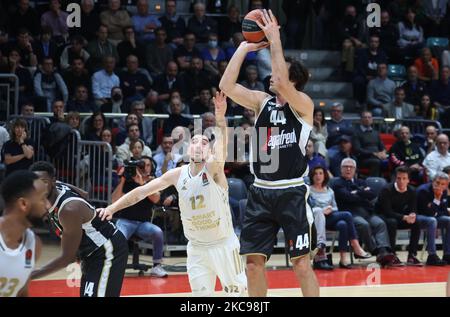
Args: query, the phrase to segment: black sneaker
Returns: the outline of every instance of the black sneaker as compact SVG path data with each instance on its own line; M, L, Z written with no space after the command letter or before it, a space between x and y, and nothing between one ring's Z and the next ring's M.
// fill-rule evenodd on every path
M442 260L446 262L448 266L449 264L450 266L450 254L445 254L447 255L444 255Z
M408 255L407 264L409 266L423 266L423 262L422 264L414 255L410 254Z
M426 264L432 266L444 266L448 263L447 262L440 259L437 255L438 254L431 254L433 255L429 255L427 259Z
M388 264L389 266L396 267L401 267L405 266L405 264L401 262L399 258L395 255L394 254L394 258L390 264Z

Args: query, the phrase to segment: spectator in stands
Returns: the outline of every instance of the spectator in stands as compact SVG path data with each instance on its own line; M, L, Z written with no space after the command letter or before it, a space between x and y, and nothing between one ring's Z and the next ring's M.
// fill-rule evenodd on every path
M371 201L377 197L364 180L355 178L356 170L356 163L353 159L347 158L341 162L341 177L337 179L333 187L335 194L337 205L340 210L350 211L353 216L353 220L359 236L365 247L372 254L377 255L377 262L383 265L391 265L395 257L391 251L389 237L385 222L378 216L374 214L373 205Z
M196 38L199 43L205 43L208 41L208 37L210 33L217 33L218 29L217 28L217 22L212 18L205 16L205 6L202 2L198 2L194 4L194 16L191 17L188 22L188 27L187 27L189 31L195 34Z
M95 9L95 5L94 0L81 0L81 27L77 30L79 34L85 38L88 42L94 40L95 36L92 30L98 30L100 23L100 19L98 11Z
M135 32L132 26L128 26L123 29L124 36L124 40L120 42L117 46L117 50L119 57L119 67L125 67L127 59L131 54L137 57L141 65L145 65L145 45L137 40L136 41Z
M70 66L75 58L80 58L86 63L90 56L88 52L83 48L85 41L81 36L77 35L71 39L71 45L67 46L63 51L60 58L60 68L63 70L67 70Z
M210 109L210 103L212 99L212 95L211 92L209 88L201 88L200 91L199 98L194 101L190 106L191 115L192 114L203 114L204 112L208 112Z
M52 40L52 30L49 26L44 26L38 40L37 41L33 41L32 46L37 58L38 64L42 64L44 58L49 57L55 61L59 59L57 55L58 51L58 47L54 40Z
M192 57L200 57L200 52L195 46L196 41L195 34L191 32L187 32L184 36L182 44L175 50L174 55L175 60L180 67L181 70L187 70L190 68Z
M76 92L76 88L81 85L87 87L89 95L91 95L90 90L92 86L91 77L88 70L86 69L84 60L81 58L75 57L77 58L72 59L71 67L66 71L63 75L64 80L68 88L70 98L73 97Z
M69 111L84 112L92 113L96 110L96 106L89 98L88 88L84 85L80 85L76 87L76 92L73 99L70 100L67 104L66 111L69 112Z
M435 126L431 125L430 125L426 127L425 132L425 140L421 147L425 154L426 155L432 152L432 151L436 150L436 141L438 134L438 132Z
M258 79L258 70L256 66L254 65L248 65L245 70L246 75L246 79L241 82L241 85L248 89L253 90L264 91L264 84L260 81Z
M108 39L108 27L105 25L100 25L98 29L96 34L97 38L88 43L87 50L90 55L90 68L94 71L98 71L101 67L105 56L113 56L117 62L119 58L116 46L110 41Z
M5 176L7 176L16 170L27 169L32 165L34 153L34 145L27 129L27 124L25 120L21 118L18 118L12 123L10 135L10 139L4 143L1 152L2 161L6 166Z
M314 151L314 142L310 139L309 139L307 144L306 151L306 155L308 162L308 166L310 170L317 166L320 166L327 170L327 166L326 162L324 158Z
M102 112L98 111L93 113L88 121L89 122L89 126L87 131L85 135L85 139L91 141L101 141L101 134L107 125L106 119L105 115Z
M50 112L51 106L54 100L62 98L65 104L68 101L69 93L66 85L62 77L59 73L55 71L54 66L53 60L50 58L45 58L41 70L34 76L34 90L36 95L43 98L46 98L47 108L47 112Z
M128 126L127 127L127 137L122 145L120 145L117 149L117 157L122 163L126 160L130 160L132 154L129 149L129 146L131 142L136 141L140 139L140 133L139 126L136 124L132 124ZM151 157L152 155L150 148L145 145L143 151L142 155Z
M430 82L433 80L437 80L438 78L439 64L436 58L432 57L431 51L427 46L421 50L421 56L415 60L414 65L417 69L418 73L418 78L425 82Z
M112 88L116 86L120 86L120 80L118 76L114 72L115 67L116 63L116 59L112 56L106 56L103 60L103 69L100 70L94 73L92 77L92 90L94 98L96 103L99 107L106 103L111 97L111 92Z
M380 47L387 55L390 62L398 63L400 59L398 52L398 48L397 44L399 37L399 31L398 26L391 21L390 14L388 10L381 10L381 26L378 33L380 41Z
M140 42L145 43L152 42L155 38L155 30L163 25L161 23L158 19L156 15L150 14L149 9L148 0L138 0L136 5L137 7L137 14L132 17L132 24L137 34L137 38ZM127 24L131 26L131 23Z
M69 111L66 117L66 122L71 128L79 131L80 130L80 126L81 120L80 113L75 111Z
M342 135L339 139L339 143L338 147L339 151L334 154L333 156L329 156L329 169L332 175L336 177L341 176L341 170L340 166L343 159L347 158L351 158L355 160L356 162L356 158L352 153L352 142L351 137L346 135Z
M138 125L139 128L139 117L134 113L129 113L125 118L124 122L123 124L119 124L119 132L117 135L116 139L116 143L118 146L122 145L125 141L128 135L128 133L127 128L131 125Z
M167 39L172 45L177 46L182 45L183 41L183 37L186 31L186 25L184 20L181 16L177 14L176 9L176 0L167 0L165 7L165 13L162 17L158 18L161 23L161 27L164 28L168 37Z
M314 151L320 155L324 158L327 157L326 140L327 142L328 132L327 125L325 119L325 112L321 109L315 109L313 116L313 126L310 137L314 144Z
M421 185L417 190L417 207L418 215L416 216L417 220L420 224L422 229L426 229L427 235L427 245L428 257L426 263L427 265L438 266L442 266L450 263L450 219L448 211L448 194L447 190L449 182L449 176L442 172L438 172L432 176L433 182ZM438 227L443 229L447 233L443 235L443 245L444 255L442 261L436 253L436 242L435 244L436 230Z
M0 153L1 155L3 147L6 142L10 140L10 137L8 132L6 128L2 126L0 126ZM3 158L0 154L0 167L1 166L3 170L5 169L5 165L3 163Z
M240 18L240 13L238 7L234 5L228 6L227 16L222 18L219 22L219 41L225 43L230 43L234 34L237 33L241 33L242 29L242 22Z
M419 106L416 110L417 110L418 116L424 119L429 120L437 120L439 116L439 114L438 110L436 106L431 100L431 96L428 94L424 94L421 98Z
M424 158L423 152L418 144L411 142L411 137L410 130L407 126L403 126L398 130L399 140L395 143L394 143L389 151L389 156L390 164L395 168L402 166L408 167L409 171L408 172L408 183L410 178L414 183L416 185L421 183L423 179L423 175L424 169L422 165L422 162Z
M171 46L166 43L167 36L166 31L162 28L157 28L155 31L156 37L155 41L147 45L145 57L147 66L152 76L156 76L161 75L164 71L166 66L169 62L173 60L173 50Z
M423 166L425 167L429 179L434 179L435 175L443 170L443 168L450 165L449 141L449 137L445 134L439 134L436 139L436 149L428 154L425 158L423 162Z
M52 110L53 116L49 119L51 124L65 122L64 112L65 104L63 100L57 99L53 102L52 106Z
M68 35L68 27L67 22L68 13L61 9L61 4L59 0L51 0L49 6L50 10L44 13L41 17L41 27L47 26L51 28L54 36L58 43L63 43L67 39Z
M111 98L106 100L108 101L107 102L101 105L100 110L104 113L124 113L128 112L128 108L124 101L123 93L121 88L117 86L114 86L111 90Z
M198 57L193 57L191 61L191 65L189 69L182 75L183 81L183 85L185 93L184 97L191 107L191 114L198 114L193 112L193 103L200 95L201 91L208 90L212 87L212 81L210 76L204 68L203 60Z
M108 9L100 13L100 19L101 23L107 26L109 33L109 40L116 45L124 39L123 30L126 26L132 25L132 21L127 11L125 10L121 10L121 4L120 0L108 0Z
M137 161L141 159L144 146L145 146L143 141L141 140L137 140L135 141L131 141L129 146L129 150L131 153L131 160L133 161Z
M394 100L384 105L384 115L390 118L401 119L415 117L416 113L413 105L405 102L405 90L401 87L396 87L394 91L395 96Z
M380 45L380 38L377 34L370 35L369 46L370 47L360 50L356 57L355 74L353 79L353 83L355 99L361 104L365 103L366 95L367 83L373 79L377 76L377 68L379 64L387 64L387 57L384 51L381 50Z
M395 181L385 186L380 193L375 208L377 212L385 222L388 228L391 247L395 253L396 241L396 237L397 229L410 229L411 232L408 249L407 265L413 265L420 266L421 262L416 257L420 235L420 225L416 218L417 214L417 207L416 192L409 184L409 169L405 166L400 166L395 169ZM397 256L396 258L397 266L401 263Z
M156 77L153 88L155 90L159 93L158 98L160 102L168 102L170 92L173 88L178 90L183 91L183 85L181 77L179 76L178 65L174 61L170 61L167 65L164 73L157 77Z
M446 108L450 107L450 84L449 80L450 74L450 68L446 66L441 68L440 79L438 80L432 80L430 90L431 98L439 114L439 115L443 114Z
M447 10L448 0L442 1L424 1L420 4L422 5L423 20L422 24L424 28L424 32L426 37L433 37L448 36L448 27L444 18L446 16Z
M410 59L414 58L418 55L418 51L424 46L424 41L423 28L416 23L416 14L413 8L408 8L405 16L404 20L398 23L399 31L399 36L398 45L400 49L400 55Z
M138 118L139 126L141 133L141 137L144 142L149 145L152 144L153 140L153 121L152 119L148 117L144 117L145 105L143 101L142 100L138 100L133 102L130 108L130 113L136 114Z
M23 66L21 62L21 57L19 52L16 48L9 51L8 62L8 66L7 73L15 74L18 78L19 88L19 98L23 100L31 98L33 95L33 90L34 90L32 77L28 69Z
M21 62L23 66L28 68L32 71L36 70L38 63L37 57L33 49L32 44L32 39L27 29L20 29L18 32L16 44L14 46L19 52L21 56Z
M30 6L30 0L18 0L18 7L17 11L12 14L9 24L11 35L16 36L21 28L25 28L31 31L32 35L36 37L40 34L40 22L39 17L35 9Z
M168 171L176 167L177 162L181 159L180 155L172 152L172 150L174 143L172 136L169 134L164 136L161 144L162 150L160 153L156 154L153 158L157 164L156 168L155 177L159 177L164 174Z
M377 69L377 77L369 81L367 89L367 102L369 106L375 116L383 116L383 111L384 105L394 100L394 91L396 87L396 83L387 77L387 64L383 63L379 63Z
M405 102L409 103L416 107L420 106L420 100L427 90L426 85L423 81L419 80L418 75L418 69L414 66L409 66L407 73L407 81L400 86L404 89L405 93Z
M201 52L201 57L204 62L204 66L205 70L209 72L212 75L218 75L219 71L218 70L218 62L226 59L225 53L219 46L218 37L216 33L210 33L208 37L208 41L207 46Z
M116 216L118 219L116 223L117 227L124 235L129 240L134 234L147 243L152 243L153 249L153 267L150 274L157 277L166 277L167 273L161 266L163 255L164 240L164 235L161 229L149 221L152 219L152 211L154 207L160 200L160 192L148 196L148 199L144 199L136 204L120 211ZM147 176L142 174L152 174L151 169L151 161L147 159L143 170L138 168L135 176L129 179L120 174L120 181L112 196L112 202L116 201L125 194L138 187L155 178L152 176Z
M170 134L175 127L180 126L188 128L192 126L191 120L182 114L182 103L181 99L176 97L172 97L169 105L170 109L170 114L168 119L164 121L163 126L163 130L164 134Z
M181 112L182 114L189 115L190 113L190 109L188 105L184 103L183 104L182 97L180 91L173 89L170 93L169 100L172 100L173 98L177 98L181 100L182 101L181 108ZM164 113L171 114L170 103L166 105L164 105Z
M206 112L201 115L202 125L202 131L205 132L205 130L210 129L208 128L214 128L216 125L216 119L214 113L210 112ZM208 134L208 138L212 139L211 138ZM213 131L209 130L210 131L213 133ZM213 137L214 139L214 136Z
M226 56L229 61L234 54L239 46L244 40L243 34L241 32L237 32L233 34L232 39L232 43L233 45L227 48L226 49ZM244 67L241 69L245 69L247 65L252 64L256 64L258 53L254 51L250 52L248 52L244 60L243 65ZM266 77L262 76L261 78L263 79ZM269 54L269 58L270 60L270 56ZM260 65L257 66L260 67ZM259 73L261 73L260 70ZM262 51L257 51L260 52Z
M387 159L386 151L383 143L380 137L380 133L373 128L373 120L372 113L368 111L364 111L361 115L361 124L355 129L355 133L353 139L353 145L354 151L358 158L359 165L360 167L369 169L369 175L377 177L380 176L380 173L383 166L383 162Z
M161 114L166 112L163 106L163 103L159 101L159 96L158 92L152 89L151 89L149 93L148 93L144 102L145 102L145 114L154 114L156 113Z
M328 154L331 158L333 152L336 153L338 144L339 144L340 137L344 135L351 136L353 135L353 128L351 120L344 119L343 114L344 106L340 103L337 102L332 104L331 109L331 118L327 125L328 138L327 139L326 146L328 150Z
M318 250L317 254L314 258L314 269L330 269L325 253L326 245L326 229L335 231L339 231L339 245L340 257L339 268L351 269L351 267L348 263L348 243L350 243L355 253L360 258L369 258L370 254L366 253L359 244L355 226L353 222L353 218L351 213L347 211L338 211L337 205L335 199L333 190L328 185L329 178L328 171L321 166L316 166L310 170L309 174L311 195L310 203L314 216L314 221L317 232L317 244Z
M30 119L34 117L34 105L30 102L26 103L24 103L21 108L21 112L20 115L26 120Z
M127 104L136 100L143 100L147 94L150 89L151 85L150 81L146 75L139 71L139 61L137 57L133 55L129 55L126 60L126 70L120 74L120 83L123 94L124 99L126 104Z

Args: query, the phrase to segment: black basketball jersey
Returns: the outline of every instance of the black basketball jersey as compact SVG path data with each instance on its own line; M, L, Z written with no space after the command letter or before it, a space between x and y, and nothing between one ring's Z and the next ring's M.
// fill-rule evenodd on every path
M63 209L65 204L71 201L77 200L87 205L93 212L93 216L91 220L82 224L83 233L78 252L80 258L84 259L90 255L104 244L116 233L117 229L113 223L109 221L102 221L97 215L95 208L79 195L63 183L61 182L57 182L56 187L58 189L59 193L54 204L49 210L49 219L55 230L56 233L60 238L63 234L63 228L59 221L59 211Z
M255 123L256 132L251 143L251 170L255 177L255 185L263 187L281 187L293 185L302 182L302 177L308 174L308 167L306 155L306 148L312 127L301 118L296 111L291 108L287 102L284 106L276 103L276 97L268 97L261 106L261 109Z

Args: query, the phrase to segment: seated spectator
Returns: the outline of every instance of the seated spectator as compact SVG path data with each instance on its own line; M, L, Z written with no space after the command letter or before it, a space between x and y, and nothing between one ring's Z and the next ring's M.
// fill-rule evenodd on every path
M361 115L361 124L355 129L355 133L353 139L353 145L354 151L357 156L360 167L369 169L369 175L379 177L384 163L387 158L385 147L380 137L380 133L373 128L373 118L371 112L365 110Z
M110 56L114 57L116 61L119 61L119 57L116 46L112 42L108 40L108 27L105 25L100 25L96 33L96 39L88 43L87 50L90 55L89 63L91 71L98 71L102 66L103 61L105 56Z
M341 176L341 170L340 165L342 160L346 158L351 158L355 160L356 162L356 158L352 153L352 141L350 136L342 135L339 140L338 151L333 156L329 156L329 169L332 175L336 177Z
M11 46L18 50L21 57L21 62L23 66L29 69L34 72L38 64L37 55L36 55L32 46L32 38L29 33L28 29L19 29L17 37L17 42ZM9 51L11 48L9 48L5 51Z
M52 30L49 26L44 26L40 35L38 41L34 41L32 45L37 58L38 63L42 65L44 58L52 58L55 62L57 59L58 47L54 40L52 40Z
M211 33L217 33L218 29L217 28L217 22L212 18L205 16L205 6L202 2L198 2L194 4L194 15L189 19L187 29L191 32L195 34L196 38L199 43L206 43L208 40L208 35Z
M117 46L117 50L119 58L118 67L126 67L127 56L133 55L137 57L140 64L145 65L145 45L137 40L135 36L135 32L132 26L128 26L123 29L124 36L124 40L120 42Z
M183 43L183 37L186 31L186 24L184 20L181 16L177 14L176 9L176 0L167 0L165 6L165 14L158 19L161 23L161 27L165 30L168 37L168 42L177 47Z
M160 102L167 102L169 98L170 92L171 90L175 89L183 91L183 86L182 79L179 75L178 66L175 62L172 61L167 64L165 72L156 78L154 84L153 89L159 93L158 98Z
M181 159L180 155L172 152L172 150L174 143L172 136L170 134L164 136L161 145L162 151L155 155L153 158L156 163L156 168L155 177L159 177L164 174L171 169L176 168L177 162Z
M132 21L127 11L125 10L121 10L121 0L108 0L108 9L101 12L100 15L100 20L102 24L106 25L109 31L109 39L116 45L124 39L123 32L123 28L132 24Z
M418 79L418 71L416 67L412 65L408 68L407 75L407 81L400 86L404 89L405 93L405 102L411 104L415 107L418 107L420 105L420 101L422 97L426 92L427 88L425 83Z
M155 30L160 27L161 27L161 23L158 19L156 15L150 14L149 9L148 0L138 0L136 5L137 9L137 14L132 17L132 24L137 35L137 39L142 43L147 43L153 41L155 38ZM131 23L127 24L131 26Z
M126 160L130 160L131 156L132 158L132 153L130 152L129 147L130 143L135 141L140 140L140 135L139 126L136 124L132 124L128 126L127 127L127 137L122 145L120 145L117 149L117 158L118 158L120 162L124 162ZM145 145L142 153L144 156L148 156L151 157L152 153L150 149Z
M129 151L131 152L131 156L130 160L133 161L138 161L142 158L142 154L144 147L145 146L143 141L141 140L137 140L135 141L131 141L129 145Z
M68 35L68 27L67 22L68 13L61 9L61 4L59 0L51 0L49 6L50 10L44 13L41 17L41 24L42 28L46 26L50 27L57 42L62 43L67 39Z
M367 103L369 107L372 111L375 116L382 116L384 106L394 100L394 92L396 85L394 81L390 80L387 76L387 65L383 63L378 64L377 73L378 76L374 79L370 80L367 89Z
M392 265L395 257L391 250L388 232L385 222L378 216L374 214L373 205L371 201L376 198L374 192L369 188L364 180L355 178L356 170L356 163L353 159L347 158L341 162L341 177L335 183L333 187L337 204L339 210L344 210L349 211L353 214L353 219L358 235L366 248L372 254L377 255L376 261L383 266Z
M2 153L2 150L5 143L10 140L10 137L8 132L5 127L1 126L0 127L0 154ZM0 163L3 169L4 169L5 165L3 163L3 159L0 155L1 163Z
M88 70L86 69L84 61L82 58L73 58L71 66L63 75L64 80L68 88L69 93L69 97L73 97L76 92L78 86L82 85L88 88L88 93L90 97L91 95L90 90L92 86L91 77Z
M77 32L82 36L89 42L95 38L95 33L93 33L93 30L98 30L100 24L100 20L98 11L96 10L94 0L81 0L81 24L80 28L77 28Z
M381 25L380 29L378 34L380 39L380 48L387 54L388 58L391 63L398 63L400 59L397 43L399 38L399 31L398 26L391 21L390 14L388 10L382 10L380 19Z
M19 30L25 28L31 31L32 35L36 37L40 34L42 34L40 22L38 14L35 9L31 6L29 0L20 0L16 2L18 3L18 7L16 11L12 14L9 22L9 26L11 35L16 36L18 35Z
M159 99L159 94L155 90L151 89L147 95L144 102L145 102L145 114L160 114L167 113L167 111L164 106L164 103L160 102Z
M6 166L5 177L15 171L27 169L32 165L34 154L34 145L27 130L27 124L25 120L21 118L17 118L13 123L11 127L10 139L3 144L1 151L1 155L2 161Z
M49 120L51 125L55 124L53 123L58 123L65 122L64 112L65 108L65 102L59 99L57 99L53 102L52 107L52 111L53 115Z
M75 111L69 111L67 115L65 119L66 119L66 123L73 129L78 131L80 130L80 126L81 120L80 113Z
M401 87L396 87L394 91L395 95L394 100L384 105L384 115L390 118L400 119L407 118L415 117L416 113L413 105L405 102L405 90Z
M189 69L182 75L183 82L183 86L185 90L184 96L187 102L191 104L192 102L200 96L200 92L204 90L212 88L212 82L210 74L204 69L204 65L202 59L198 57L193 57L191 61L191 65ZM192 110L192 104L191 107L191 113L193 113Z
M83 48L86 40L80 36L74 36L71 40L71 45L65 47L61 54L60 61L60 67L63 71L69 69L72 63L75 58L80 58L86 63L90 56L88 52Z
M218 36L214 33L209 33L207 47L203 48L200 54L204 62L204 66L205 70L209 72L211 76L212 75L218 75L219 71L218 70L218 62L226 59L225 52L219 47Z
M232 38L235 33L242 33L242 22L240 18L240 13L238 7L234 5L228 6L227 16L222 18L219 22L219 42L225 42L232 43Z
M326 142L326 146L328 150L328 156L332 157L334 153L336 153L339 144L340 138L342 135L352 136L354 129L351 120L344 119L343 114L344 107L341 103L335 102L331 107L331 119L328 121L327 126L328 137Z
M126 113L128 108L125 103L124 100L122 89L120 87L114 86L111 90L111 98L107 100L107 102L101 105L101 112L106 113Z
M172 98L177 98L181 100L182 100L181 94L180 91L176 90L172 90L170 93L169 101L170 100L174 99ZM186 115L190 114L190 109L188 105L182 102L181 107L181 113ZM167 114L171 114L170 103L167 104L163 106L163 112Z
M450 219L448 211L448 194L447 190L449 182L449 176L442 172L437 172L433 178L433 182L431 183L421 185L417 190L417 207L418 215L416 216L417 220L420 224L422 229L426 229L427 235L427 245L428 257L426 263L428 265L437 266L441 266L450 264ZM445 233L442 240L444 253L443 259L441 260L436 253L436 245L435 240L437 228L442 228Z
M133 55L129 55L126 60L126 70L120 74L120 81L121 87L126 105L134 101L144 99L150 89L151 84L147 76L140 72L139 67L139 61L137 57Z
M423 28L416 23L416 14L413 8L409 8L406 12L404 20L398 23L399 32L399 36L398 45L400 49L400 55L406 57L410 59L414 58L418 55L418 51L424 46L424 41Z
M190 106L191 115L192 114L202 114L206 112L210 111L210 105L212 98L211 92L209 88L204 88L200 90L199 98L193 102Z
M166 277L167 273L161 266L163 256L164 238L163 231L157 226L151 223L152 215L152 211L154 207L160 200L160 192L148 196L148 199L144 199L136 204L120 211L116 215L117 219L116 226L124 235L129 240L134 234L147 243L152 243L153 249L153 267L150 274L157 277ZM125 194L138 187L143 185L153 179L151 168L151 163L147 158L144 169L136 169L136 175L132 179L128 179L121 174L120 181L117 187L112 194L112 202L116 201Z
M431 99L439 114L438 117L443 114L446 109L450 107L450 84L449 80L450 74L450 68L445 66L441 68L440 78L439 80L435 80L431 82L430 91Z
M202 130L204 134L206 132L204 131L210 128L214 128L216 125L216 119L214 113L210 112L206 112L201 115L202 125ZM212 136L208 135L207 135L209 139L214 139L214 135L212 133ZM209 130L212 132L214 131Z
M174 58L176 62L180 67L182 71L189 69L191 65L191 61L193 57L200 57L200 51L195 47L196 41L195 34L191 32L187 32L184 36L182 44L175 50L174 54Z
M120 80L118 76L114 72L116 61L114 57L110 56L105 56L103 62L103 69L100 70L94 73L92 77L92 88L93 96L95 100L97 106L101 106L107 102L111 97L111 92L112 88L116 86L120 86Z
M127 127L131 125L138 125L139 128L139 119L136 113L129 113L125 118L124 123L120 122L119 127L119 132L116 137L116 145L120 146L124 143L128 135Z
M26 99L30 99L33 95L34 88L33 85L33 81L30 73L28 69L23 66L21 62L21 57L19 52L16 48L9 51L8 60L8 69L4 71L8 73L14 74L18 77L19 89L19 98L23 100Z
M256 66L254 65L250 65L246 67L245 71L246 75L246 79L241 82L241 85L248 89L252 90L265 91L264 84L260 81L258 79L258 71Z
M349 211L340 211L338 210L333 190L328 185L329 178L328 171L321 166L317 166L309 171L310 187L310 192L311 198L310 203L314 216L314 222L317 232L317 242L318 252L314 259L314 268L327 270L334 268L327 263L327 258L325 254L326 244L326 229L335 231L339 231L339 244L340 258L339 267L349 269L352 267L348 263L348 247L349 241L358 258L369 258L370 254L366 253L359 244L358 238L352 215Z
M180 126L188 128L188 127L192 127L192 123L190 119L182 115L182 104L181 99L173 96L169 105L170 110L170 114L168 120L164 120L163 127L163 133L169 135L175 127Z
M107 125L106 118L102 112L98 111L94 113L90 117L89 121L89 125L87 130L85 134L85 139L91 141L101 141L101 134Z
M426 37L439 37L448 35L447 30L448 26L447 22L449 21L444 18L447 16L447 11L448 1L425 1L421 3L423 16L422 19L422 24L424 28L424 32Z
M393 144L389 152L389 156L390 164L395 168L402 166L408 167L408 171L409 175L408 180L411 179L414 183L416 185L421 183L423 179L423 175L424 169L422 163L424 156L420 147L418 144L411 142L411 137L410 130L407 126L403 126L398 130L399 137L399 141Z
M436 150L436 141L438 134L437 128L432 125L430 125L426 127L425 132L425 140L421 147L426 156L427 155L433 151Z
M328 135L327 125L325 119L325 112L321 109L315 109L313 116L313 128L310 135L311 140L314 142L314 152L319 153L323 158L327 157L326 143Z
M416 192L409 184L409 169L405 166L398 166L395 171L395 181L385 186L381 191L377 200L376 209L378 213L386 223L388 230L392 249L395 254L396 238L397 229L411 229L411 232L408 249L407 265L422 266L421 262L416 257L420 235L420 225L417 219L417 207ZM397 259L397 264L400 265L401 261Z
M431 97L429 94L424 94L421 98L419 106L417 109L418 116L424 119L429 120L436 120L439 116L438 110L436 107L435 103L432 102Z
M439 65L437 59L433 57L430 49L426 47L421 50L421 56L415 60L414 65L418 71L418 78L425 82L429 82L433 80L437 80L438 78Z
M54 66L53 60L50 58L45 58L43 62L42 69L35 75L34 80L34 90L36 95L46 99L47 108L46 111L50 113L51 106L54 100L59 99L63 99L65 104L68 100L69 94L68 89L62 77L59 73L55 71Z
M443 168L450 165L449 140L448 136L445 134L439 134L436 139L436 149L429 153L425 158L423 162L423 166L425 167L427 175L430 179L434 179L435 175L443 170Z
M163 73L167 64L173 60L173 50L171 46L166 43L167 36L166 32L163 28L159 28L155 30L156 37L154 42L148 44L146 48L145 57L146 63L149 70L152 76L157 76Z
M89 95L87 87L82 85L78 85L76 89L76 92L73 99L71 99L67 104L66 112L72 111L81 112L93 113L96 109L96 105L89 99Z
M308 166L310 170L318 166L320 166L327 170L327 165L325 159L320 155L318 153L314 152L314 142L310 139L309 139L307 144L306 151L306 157L308 162Z
M148 145L152 144L153 140L153 122L152 118L146 117L144 117L144 114L145 106L144 102L139 100L132 103L129 113L137 114L138 118L138 122L141 133L141 137L144 141Z

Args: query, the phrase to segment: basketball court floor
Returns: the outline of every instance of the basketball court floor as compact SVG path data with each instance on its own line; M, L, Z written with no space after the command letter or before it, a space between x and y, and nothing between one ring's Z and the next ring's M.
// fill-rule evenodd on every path
M374 262L374 258L362 261L356 260L354 269L348 270L336 268L332 271L315 271L321 288L321 296L332 297L427 297L445 297L446 282L450 270L450 266L438 267L402 267L379 269ZM164 266L170 275L165 278L151 277L148 272L140 278L137 271L127 270L122 290L122 296L132 296L147 297L154 296L175 297L190 297L190 288L185 268L186 264L186 257L172 257L164 258ZM76 263L66 269L55 273L42 279L30 282L30 296L43 297L79 297L78 278L79 267ZM285 255L277 254L271 257L267 264L267 273L269 289L268 295L275 297L296 297L301 296L301 291L291 268L286 268ZM49 244L44 240L43 254L37 265L39 267L58 255L60 250L57 243ZM151 256L141 256L141 262L151 264ZM399 257L402 261L406 260L407 252L398 252ZM217 297L222 295L220 284L218 281L216 285ZM336 252L333 256L333 263L339 263L338 255ZM442 251L437 251L440 257Z

